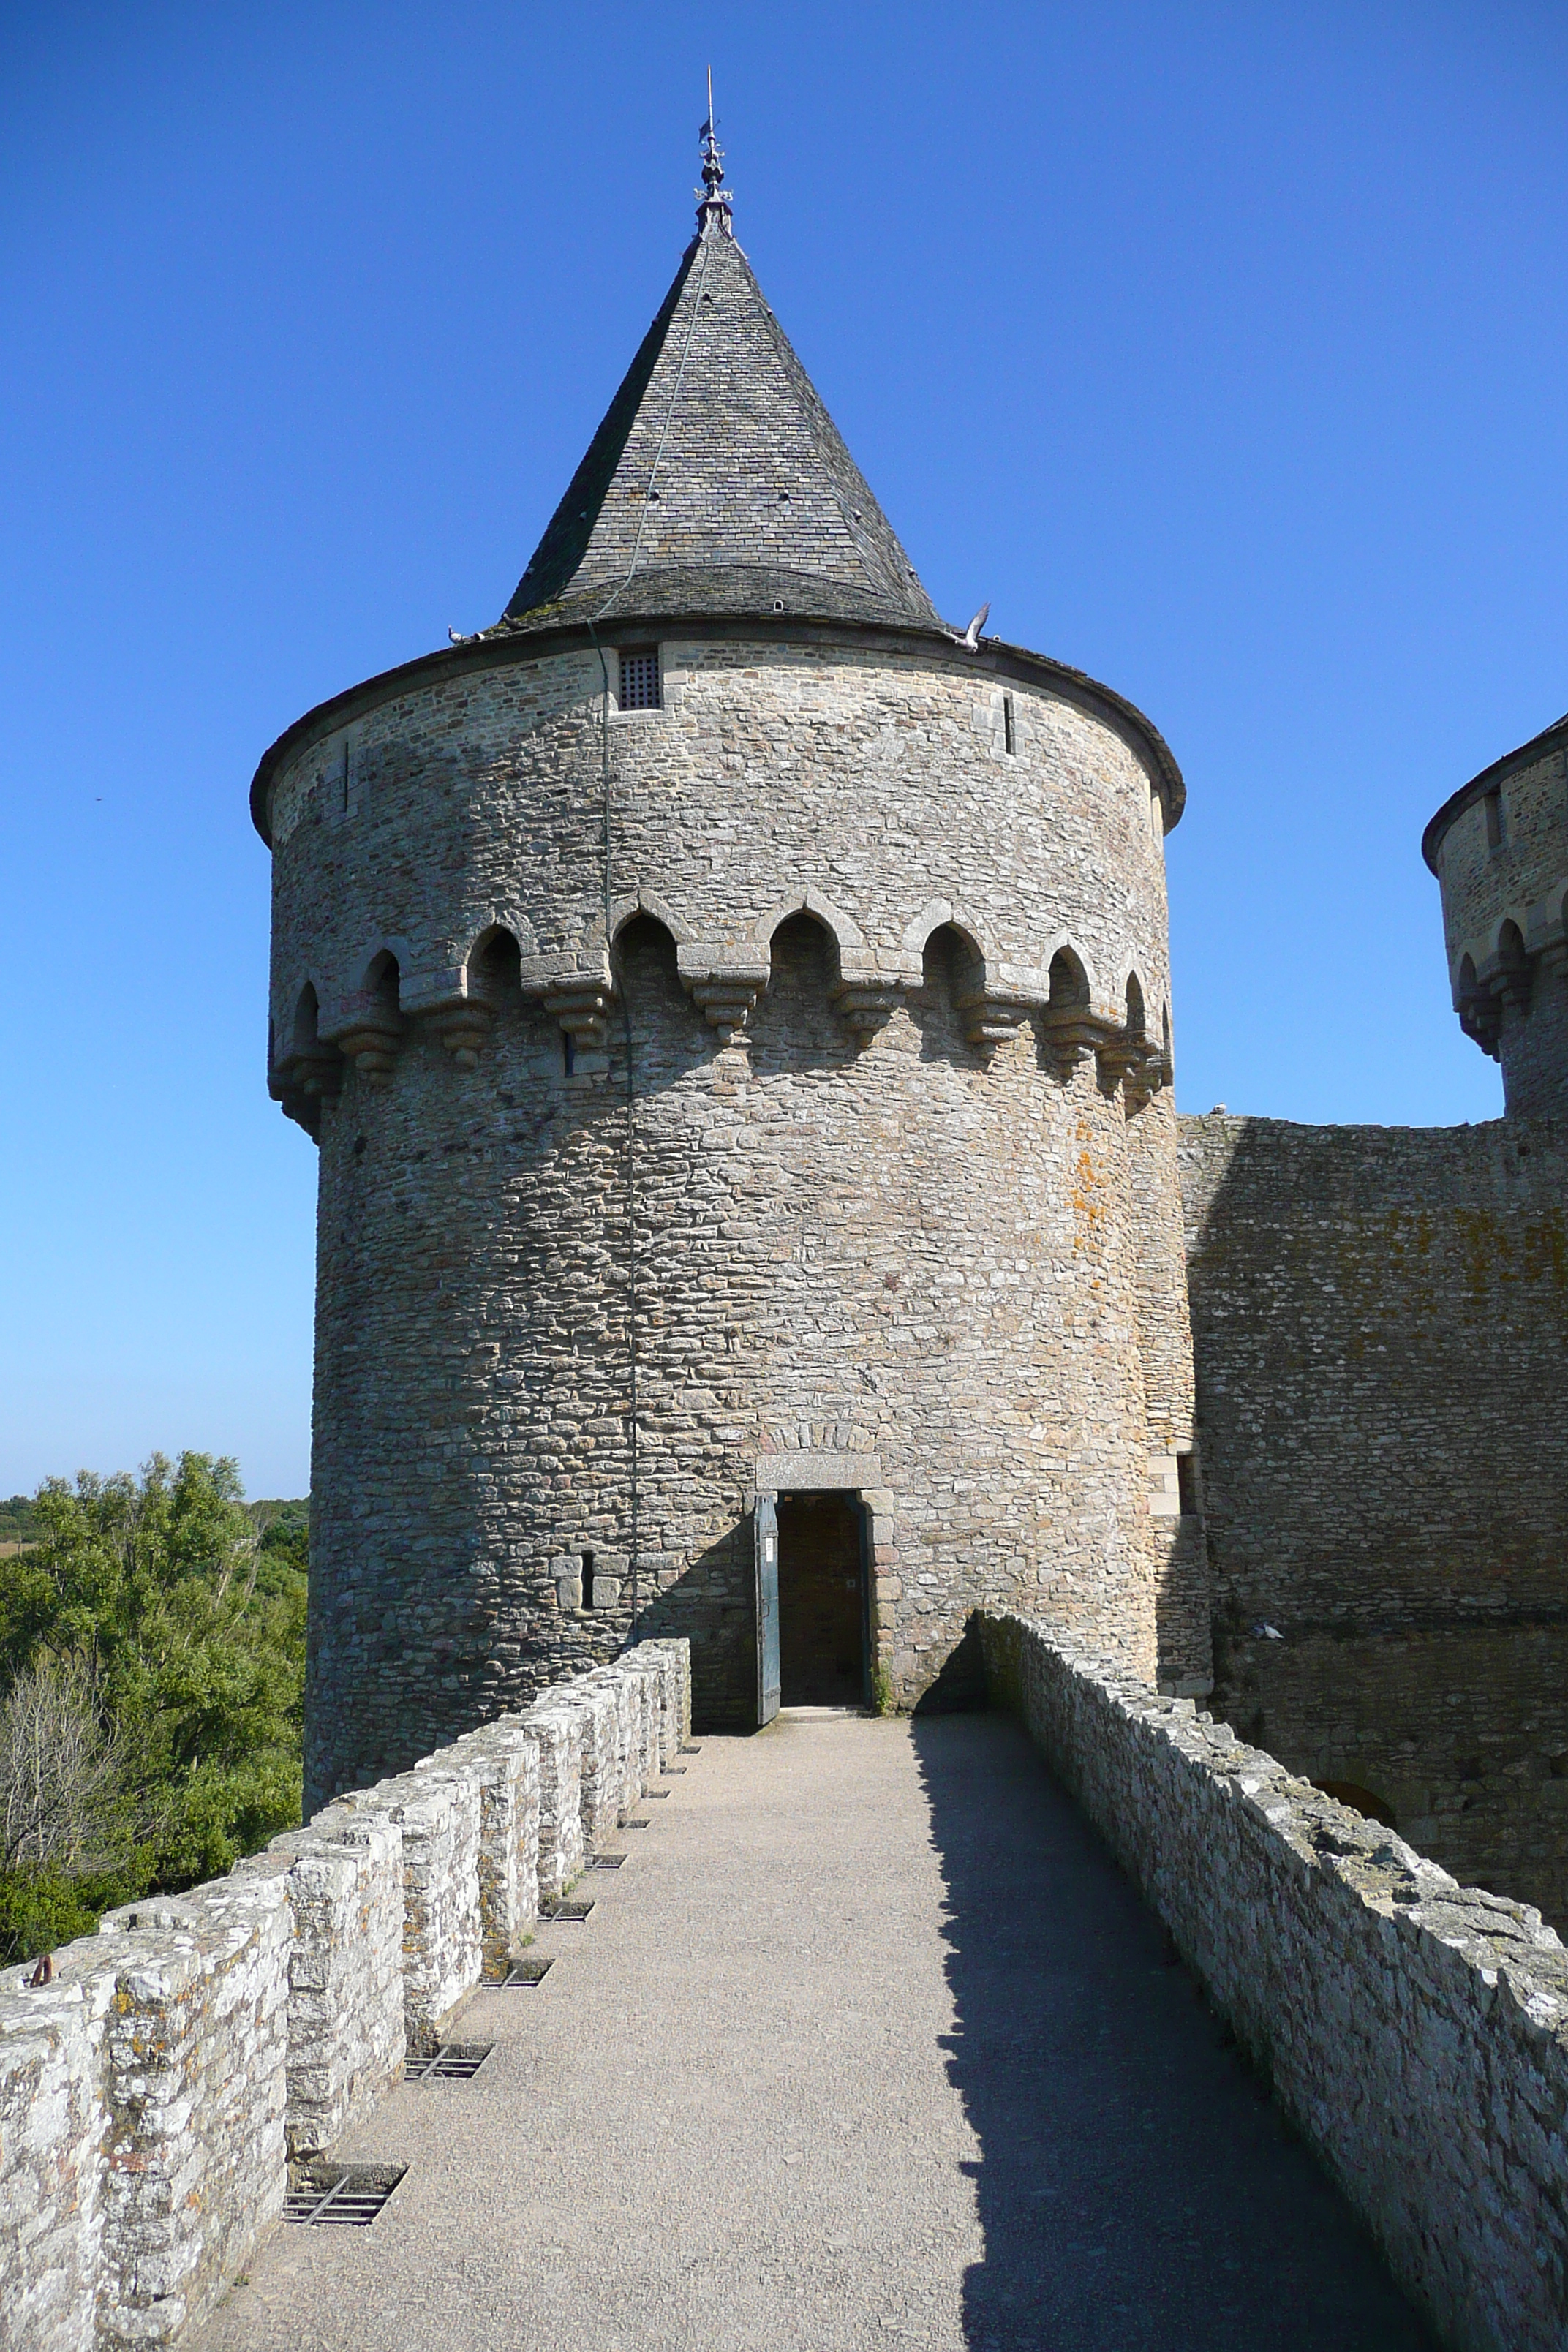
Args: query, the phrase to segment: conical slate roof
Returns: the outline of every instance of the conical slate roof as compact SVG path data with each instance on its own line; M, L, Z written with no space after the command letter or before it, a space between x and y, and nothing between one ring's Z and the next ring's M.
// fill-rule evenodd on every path
M666 299L492 635L584 619L624 619L670 614L774 614L939 628L943 626L909 560L773 314L731 229L727 199L704 204L700 226Z

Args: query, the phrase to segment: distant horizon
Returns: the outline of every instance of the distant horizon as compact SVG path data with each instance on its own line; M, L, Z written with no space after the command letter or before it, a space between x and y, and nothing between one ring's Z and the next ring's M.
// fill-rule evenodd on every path
M268 868L245 800L260 753L316 703L500 614L652 316L689 235L709 59L740 236L765 293L939 608L1097 677L1150 715L1185 773L1190 804L1169 846L1178 1105L1318 1123L1447 1126L1500 1116L1499 1072L1458 1029L1421 829L1454 790L1563 711L1568 418L1568 25L1538 5L1284 6L1250 20L1205 0L1175 15L1138 0L1089 12L800 7L783 21L610 4L590 20L507 19L459 0L437 23L402 0L282 1L261 21L174 1L155 12L72 1L15 27L0 114L0 264L12 336L0 451L14 556L3 580L3 845L16 899L1 940L0 1040L14 1111L0 1139L9 1350L0 1380L0 1487L138 1466L156 1449L235 1455L270 1500L309 1485L314 1150L265 1094Z

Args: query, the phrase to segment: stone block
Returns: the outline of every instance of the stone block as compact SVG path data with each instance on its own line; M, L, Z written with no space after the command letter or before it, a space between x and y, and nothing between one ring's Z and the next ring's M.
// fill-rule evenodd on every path
M584 1868L582 1789L583 1717L577 1710L556 1704L549 1695L515 1718L534 1733L539 1744L540 1801L538 1885L541 1906L559 1898Z
M481 1964L479 1877L481 1780L477 1765L449 1764L450 1749L438 1751L414 1771L343 1796L333 1811L386 1822L401 1830L403 1895L403 1993L405 2037L409 2052L423 2053L435 2047L454 2007L479 1979Z
M237 1877L268 1868L285 1870L290 1918L286 2131L290 2157L302 2158L323 2152L400 2075L405 2058L403 1837L394 1822L336 1806L321 1812L310 1825L273 1841L265 1855L237 1866Z
M114 1987L106 2016L102 2095L108 2120L98 2341L101 2347L165 2344L209 2311L280 2212L284 2189L290 1917L284 1869L214 1881L176 1899L133 1905L104 1916L98 1939Z
M48 1988L28 1989L23 1969L8 1971L0 1995L0 2340L22 2352L95 2352L100 2283L109 2116L102 2096L106 2021L115 1982L96 1937L70 1945L56 1955L56 1979Z
M615 1682L599 1682L599 1675L577 1675L550 1690L550 1704L570 1708L583 1718L583 1763L581 1767L581 1803L583 1807L583 1845L590 1854L610 1842L626 1797L626 1727L620 1685Z
M479 1889L483 1972L487 1978L503 1977L538 1915L541 1745L537 1732L516 1718L505 1718L468 1737L440 1755L471 1758L478 1772L480 1794Z

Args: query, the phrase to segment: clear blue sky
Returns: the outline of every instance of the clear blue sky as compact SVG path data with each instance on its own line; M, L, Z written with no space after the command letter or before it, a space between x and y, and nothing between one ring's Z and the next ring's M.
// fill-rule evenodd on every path
M1492 0L1205 5L1141 0L1039 7L375 5L79 5L5 12L0 74L0 856L4 887L0 1492L187 1445L237 1454L252 1493L302 1492L307 1477L314 1151L264 1093L268 869L244 798L259 751L318 698L496 615L671 276L689 227L704 68L711 57L741 236L766 291L942 608L1089 670L1145 708L1187 774L1190 813L1170 846L1180 1101L1307 1119L1442 1123L1496 1116L1499 1081L1447 1009L1436 887L1418 858L1421 824L1451 789L1565 707L1568 22L1561 8Z

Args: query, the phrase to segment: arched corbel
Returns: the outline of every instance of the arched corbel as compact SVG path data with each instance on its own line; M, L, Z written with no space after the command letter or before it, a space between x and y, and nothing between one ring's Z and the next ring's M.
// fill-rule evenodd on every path
M1462 1030L1490 1057L1499 1059L1502 1006L1479 978L1475 955L1468 951L1460 957L1454 982L1454 1003Z
M1110 1092L1121 1085L1129 1116L1140 1111L1166 1082L1166 1058L1162 1041L1152 1033L1149 1020L1147 993L1135 965L1128 963L1119 992L1124 1016L1119 1029L1113 1028L1096 1048L1101 1082Z
M1089 1053L1099 1056L1123 1035L1125 1024L1095 1005L1092 971L1086 955L1070 938L1062 937L1053 943L1047 962L1047 1001L1039 1018L1045 1049L1064 1084L1077 1066Z
M950 928L964 941L973 962L970 982L955 994L954 1004L963 1020L966 1041L977 1052L986 1055L1014 1035L1029 1017L1033 1007L1028 992L1001 976L1001 961L995 940L962 903L941 898L931 899L906 929L901 943L910 957L923 959L925 950L935 931Z
M529 919L514 910L495 910L473 927L462 961L444 978L445 986L427 988L415 1003L409 992L408 1008L426 1019L458 1068L473 1068L509 993L521 994L520 976L523 956L537 952L537 940Z
M408 1024L401 1005L399 946L407 959L407 943L384 943L368 961L360 986L341 1006L331 1028L323 1032L371 1085L382 1087L389 1084Z
M345 1062L339 1047L321 1038L319 1028L319 992L312 978L308 977L300 987L289 1029L287 1045L281 1055L269 1052L268 1091L283 1110L319 1142L323 1102L336 1097L341 1089ZM269 1049L273 1045L272 1026L269 1022Z
M661 924L679 946L692 942L696 936L690 925L682 919L659 894L640 886L636 891L613 901L610 909L609 934L612 943L628 923L639 914L646 914Z

